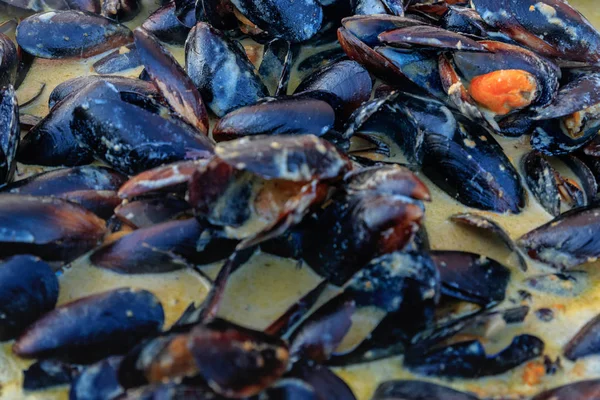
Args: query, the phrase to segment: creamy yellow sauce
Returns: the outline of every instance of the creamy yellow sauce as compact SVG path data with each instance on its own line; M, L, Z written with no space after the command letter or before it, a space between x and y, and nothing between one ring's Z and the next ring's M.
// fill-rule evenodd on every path
M489 352L495 352L507 345L516 334L525 333L539 336L546 344L545 353L553 359L561 355L563 370L552 376L543 376L539 382L532 384L523 378L526 366L518 367L505 374L484 379L446 381L415 376L403 368L400 357L335 370L350 386L359 400L369 399L377 385L385 380L405 378L426 379L488 397L516 398L535 394L544 389L586 378L600 377L600 357L591 357L572 363L562 357L562 347L585 323L600 312L600 286L592 286L578 298L561 298L530 290L533 296L531 311L524 323L500 330L490 336L486 346ZM222 317L255 329L265 328L299 297L317 285L321 279L307 267L298 268L298 262L259 253L230 278L220 313ZM159 275L123 276L88 266L84 258L73 263L60 278L59 305L92 293L125 286L148 289L157 295L165 308L167 326L173 323L190 302L200 303L207 294L208 283L197 274L186 270ZM499 309L518 306L517 290L526 288L523 282L525 277L551 271L545 267L528 260L529 270L526 274L517 269L513 258L503 245L486 235L452 223L448 218L455 213L473 211L453 200L421 175L431 190L433 201L427 205L426 225L433 248L470 251L494 258L512 269L512 278L506 300ZM46 115L48 97L54 87L65 80L93 73L91 66L99 57L86 60L36 60L18 94L21 99L27 99L45 82L46 88L39 100L21 111L38 116ZM18 359L11 354L9 342L0 348L0 386L2 399L67 399L68 388L62 388L42 393L22 394L22 370L31 362ZM551 219L530 194L526 209L518 216L478 212L489 216L505 228L514 239ZM515 166L529 149L528 139L498 139ZM600 10L594 0L570 0L572 4L600 27ZM368 314L362 313L354 317L354 336L364 334L380 317L379 313ZM132 28L139 25L156 6L155 0L145 2L143 10L134 21L126 24ZM550 322L540 322L532 311L543 307L552 308L556 317ZM581 266L590 273L591 282L600 282L600 262ZM183 47L168 46L182 65ZM217 273L220 263L205 267L205 272L213 278ZM21 166L19 172L22 176L35 172L36 168ZM331 288L324 293L320 304L335 293L335 289ZM124 75L137 76L142 68L138 68Z

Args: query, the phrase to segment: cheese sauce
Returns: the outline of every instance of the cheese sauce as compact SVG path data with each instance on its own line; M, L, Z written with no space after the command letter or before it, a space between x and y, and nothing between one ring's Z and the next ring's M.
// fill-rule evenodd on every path
M368 400L379 383L392 379L426 379L485 397L516 398L535 394L544 389L586 378L600 377L600 357L588 357L573 363L562 357L562 347L585 323L600 312L600 262L582 266L578 269L588 271L590 286L576 298L558 297L529 289L523 283L524 277L553 271L528 259L529 272L521 272L504 246L489 235L451 223L448 217L456 213L474 211L458 203L421 176L431 190L433 201L426 206L426 225L433 249L463 250L479 253L511 267L512 277L505 301L498 309L524 304L532 307L524 323L506 327L491 334L484 344L489 354L497 352L509 343L516 334L529 333L542 338L546 345L544 353L553 360L561 356L562 370L551 376L544 375L540 358L501 375L477 380L444 380L419 377L402 368L402 356L335 370L349 385L359 400ZM298 262L258 253L230 278L220 314L224 318L255 329L263 329L298 298L318 284L321 279L306 266L299 268ZM202 301L208 291L208 283L196 273L185 271L156 275L125 276L88 266L85 257L73 263L60 277L60 305L83 296L113 288L128 286L150 290L159 297L165 310L167 326L173 323L189 303ZM38 116L46 116L48 96L56 85L74 77L93 74L92 65L99 57L83 60L36 60L17 94L23 103L45 83L45 90L37 101L20 111ZM13 357L10 342L0 348L0 386L2 399L68 399L67 387L44 392L22 393L22 370L32 363ZM529 193L527 207L520 215L501 215L476 211L494 219L515 238L552 219ZM517 167L521 158L529 149L528 138L508 139L496 137L511 160ZM379 311L355 315L353 337L363 335L382 317ZM600 27L600 12L594 0L570 0L571 4ZM150 12L158 7L156 0L145 1L142 11L136 19L126 24L132 28L140 25ZM551 308L555 317L549 322L539 321L534 311L540 308ZM36 167L20 165L18 179L41 170ZM168 46L180 63L184 64L182 47ZM203 270L213 278L221 264L217 263ZM522 301L518 294L519 289L528 289L533 297ZM322 301L336 293L332 287L323 296ZM141 67L122 75L138 76ZM8 19L8 16L0 16L0 20Z

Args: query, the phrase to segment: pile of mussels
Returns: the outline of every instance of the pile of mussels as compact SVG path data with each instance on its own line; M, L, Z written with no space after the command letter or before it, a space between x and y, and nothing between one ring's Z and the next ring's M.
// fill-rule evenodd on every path
M528 257L563 271L600 257L600 206L596 203L600 163L600 35L582 15L561 0L177 0L164 3L134 32L121 24L140 12L139 0L1 0L31 15L2 25L4 33L16 27L16 42L0 33L0 340L15 340L12 349L17 356L37 360L25 373L26 390L69 383L71 399L355 399L351 390L328 368L401 355L404 367L419 376L474 379L503 373L544 354L544 342L534 335L520 334L502 352L487 354L475 328L493 320L519 325L530 310L525 306L501 309L511 270L495 261L472 253L430 250L423 222L429 190L412 171L416 169L465 206L498 213L520 213L526 203L526 185L535 198L555 219L514 241L494 220L474 213L455 215L454 220L498 235L516 255L525 271ZM227 280L256 250L301 260L325 280L262 332L245 328L216 316ZM94 266L122 274L161 273L226 260L202 305L191 305L173 326L165 329L163 307L152 292L123 288L87 297L56 307L60 269L84 254ZM80 77L60 84L50 95L50 113L40 121L20 113L15 93L35 59L85 58L103 54L93 66L100 75ZM474 395L424 381L386 381L372 399L477 399ZM364 307L380 308L386 316L360 343L342 351L338 347L352 326L352 314ZM563 349L569 361L600 353L600 317L589 322ZM534 400L597 398L600 380L587 380L540 393ZM532 150L515 169L494 136L530 136ZM17 162L58 168L14 182ZM260 44L262 62L256 69L240 41ZM185 66L181 66L161 43L185 44ZM455 315L446 304L455 300L475 304L472 312ZM313 311L325 286L338 285L338 294ZM408 163L382 162L394 146L401 149ZM113 75L141 64L144 68L139 80ZM551 164L559 157L579 179L570 179ZM302 81L292 94L287 88L293 70Z

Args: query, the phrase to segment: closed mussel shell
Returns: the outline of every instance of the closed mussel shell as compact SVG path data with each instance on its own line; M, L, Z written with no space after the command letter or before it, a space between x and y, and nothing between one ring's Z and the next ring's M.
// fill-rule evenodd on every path
M6 340L11 339L18 335L29 325L45 313L53 309L58 298L58 281L54 272L49 265L37 258L27 255L21 255L12 257L0 262L0 312L3 317L0 321L0 340Z
M36 14L23 20L18 26L16 35L17 43L27 52L37 57L50 58L89 57L103 52L107 50L125 45L133 41L132 32L126 27L101 16L81 11L67 10L69 11L52 11L44 13Z
M30 254L38 256L47 261L70 261L94 247L106 232L105 222L89 211L78 205L56 198L26 196L22 195L0 194L0 224L3 228L0 232L0 257L22 254Z
M15 354L25 358L42 358L53 357L84 362L92 362L110 355L125 352L133 345L146 336L154 334L161 330L164 322L164 314L162 306L156 297L148 291L121 288L83 298L64 305L47 314L30 327L18 338L13 347Z

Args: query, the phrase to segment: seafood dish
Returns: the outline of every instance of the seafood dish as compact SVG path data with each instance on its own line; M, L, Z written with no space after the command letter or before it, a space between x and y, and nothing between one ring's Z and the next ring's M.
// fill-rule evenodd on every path
M0 0L0 399L97 400L600 400L600 13L589 0L135 0Z

